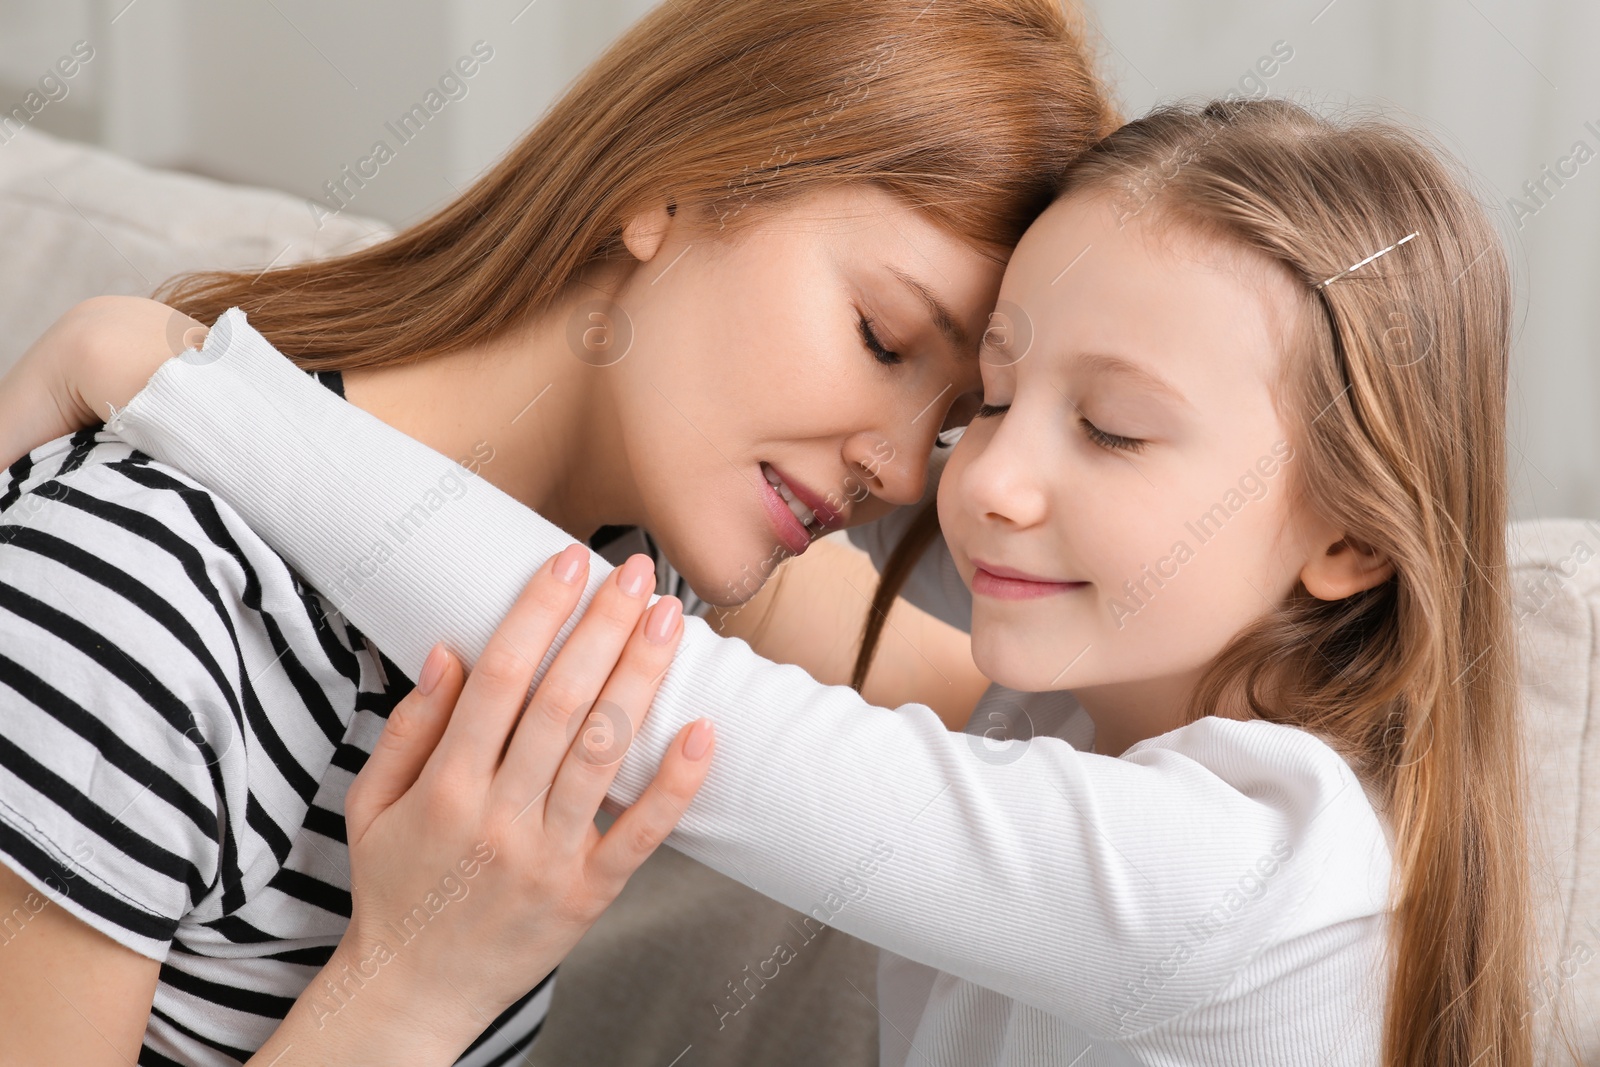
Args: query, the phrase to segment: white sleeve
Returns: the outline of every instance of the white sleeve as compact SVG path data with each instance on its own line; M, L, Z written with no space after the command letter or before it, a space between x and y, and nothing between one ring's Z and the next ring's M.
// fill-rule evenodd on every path
M680 648L649 717L621 765L611 797L625 805L637 799L681 726L704 714L716 720L719 746L705 785L670 841L676 848L775 899L874 944L1072 1020L1092 1034L1123 1037L1194 1007L1218 992L1265 946L1383 903L1381 883L1368 901L1373 865L1351 821L1372 815L1358 782L1332 750L1306 732L1268 722L1207 719L1141 744L1119 759L1079 751L1055 736L1001 746L946 730L927 707L873 708L847 687L824 686L796 667L765 662L740 640L718 638L701 619L687 618ZM285 360L233 310L221 317L202 352L168 362L111 425L136 447L186 471L229 501L263 538L413 678L435 640L446 640L470 665L537 566L572 541L551 523L441 455L338 398ZM1256 879L1260 892L1198 936L1196 924L1239 895L1244 878ZM610 567L594 556L586 605Z

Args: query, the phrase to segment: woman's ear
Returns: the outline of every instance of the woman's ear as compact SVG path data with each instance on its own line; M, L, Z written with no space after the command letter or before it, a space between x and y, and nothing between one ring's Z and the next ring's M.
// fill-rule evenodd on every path
M1349 537L1341 537L1313 554L1300 573L1302 583L1310 594L1322 600L1339 600L1380 584L1394 575L1394 567L1391 561L1371 548Z
M647 209L636 214L625 223L622 234L624 243L634 258L641 262L649 262L660 250L671 222L676 213L676 204L671 200L658 200Z

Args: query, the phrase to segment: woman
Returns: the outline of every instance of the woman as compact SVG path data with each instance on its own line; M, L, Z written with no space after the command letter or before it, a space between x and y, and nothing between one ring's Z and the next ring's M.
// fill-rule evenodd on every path
M608 51L505 159L456 203L384 244L334 261L247 276L193 278L164 291L168 301L207 322L239 304L255 327L335 389L444 453L582 538L643 525L687 584L712 604L737 604L818 532L865 520L923 495L925 460L954 400L977 387L975 355L1009 247L1045 203L1070 158L1114 123L1074 18L1049 0L955 4L688 2L660 8ZM4 989L7 1017L30 1020L38 1058L94 1063L112 1050L152 1062L238 1062L288 1024L297 1055L381 1057L459 1028L460 1005L384 995L406 984L311 986L341 979L335 950L367 891L352 850L398 805L345 803L390 710L406 694L400 669L343 619L382 551L334 581L310 590L237 513L177 473L92 434L34 454L11 470L5 603L20 639L10 645L6 699L12 820L5 849L11 893L61 907L43 909L8 949L44 977L65 959L106 975L93 997L68 1001L35 980ZM577 901L567 945L669 828L658 801L606 879L553 883L548 853L530 853L517 864L460 858L491 883L452 880L450 893L492 883L523 871L547 880L539 900ZM479 1039L461 1062L489 1063L531 1041L544 1014L540 980L559 954L529 956L515 996L464 998ZM431 517L472 486L441 483L399 516L388 551L422 543ZM662 772L664 796L682 806L704 770L686 753ZM40 425L24 404L0 418L26 444ZM675 640L674 600L657 610L667 641ZM621 590L613 623L643 609ZM72 1046L76 1018L103 1038Z

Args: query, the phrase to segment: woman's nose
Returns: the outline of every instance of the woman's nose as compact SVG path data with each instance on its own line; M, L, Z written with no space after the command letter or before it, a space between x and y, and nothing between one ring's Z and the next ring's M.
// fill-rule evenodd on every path
M917 435L914 444L910 438L897 442L884 435L872 433L858 433L847 440L843 457L853 473L873 495L895 505L908 505L920 500L926 487L927 464L932 445L931 435Z

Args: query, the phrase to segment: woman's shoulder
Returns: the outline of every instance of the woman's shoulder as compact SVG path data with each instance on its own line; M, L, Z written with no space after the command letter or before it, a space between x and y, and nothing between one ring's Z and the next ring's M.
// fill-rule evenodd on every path
M267 595L269 611L288 573L286 565L221 498L178 469L156 461L107 429L85 429L38 447L0 475L0 574L17 575L41 569L61 569L127 593L134 578L179 607L190 601L243 597L255 590Z
M237 705L273 666L295 679L296 704L312 709L322 731L339 729L337 705L352 704L364 672L382 674L382 664L360 634L342 618L334 601L304 583L283 559L219 496L176 468L157 462L108 430L84 430L35 449L0 477L0 638L29 653L42 679L71 673L69 657L95 661L107 670L120 661L135 664L140 680L177 696L202 695Z
M218 498L175 469L158 464L106 430L78 433L43 446L9 469L0 486L0 857L46 895L123 944L162 959L181 919L200 907L222 914L248 898L253 878L275 866L244 859L288 842L299 828L296 819L340 757L363 694L376 690L374 658L349 628Z
M173 521L190 510L185 504L185 494L213 495L179 470L159 463L107 429L96 427L74 432L37 447L0 474L0 525L7 533L0 543L10 543L21 531L72 522L93 528L98 521L132 518L110 508L96 508L97 501L110 505L133 506L153 521Z

